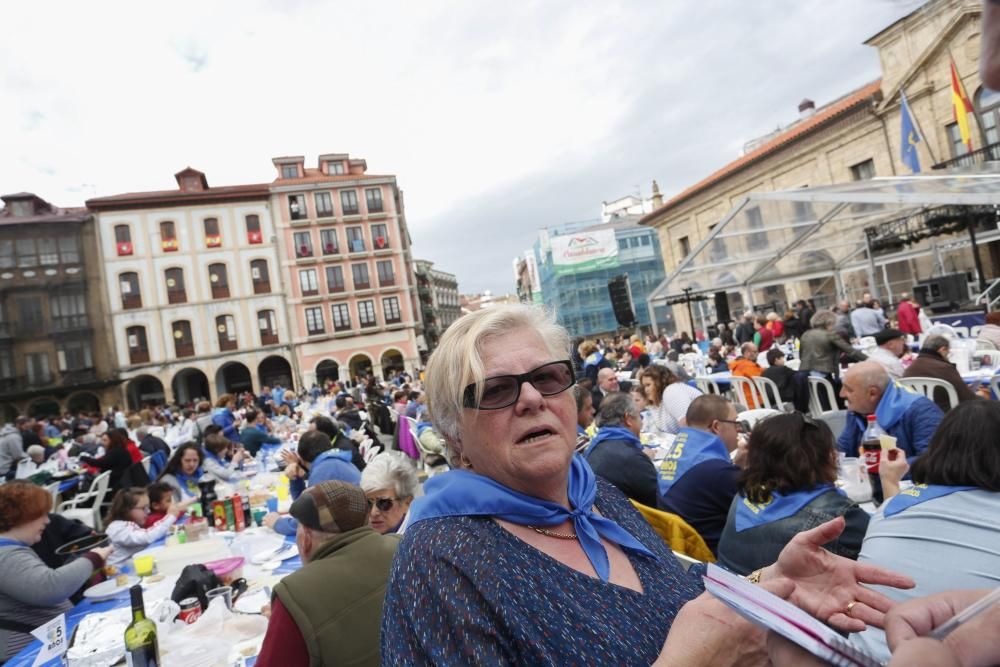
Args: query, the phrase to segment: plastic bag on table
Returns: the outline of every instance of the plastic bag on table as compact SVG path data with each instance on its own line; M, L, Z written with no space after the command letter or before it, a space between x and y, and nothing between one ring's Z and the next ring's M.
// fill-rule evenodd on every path
M239 645L245 657L257 654L267 628L267 619L257 615L234 614L228 610L223 602L217 601L191 625L176 621L172 631L160 641L161 656L166 665L183 665L187 667L227 667L233 663L230 654Z

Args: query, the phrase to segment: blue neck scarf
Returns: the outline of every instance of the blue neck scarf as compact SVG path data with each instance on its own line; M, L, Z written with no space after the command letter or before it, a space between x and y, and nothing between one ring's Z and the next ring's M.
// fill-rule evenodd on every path
M887 503L884 510L884 516L890 517L900 513L909 508L927 501L942 497L958 492L973 490L979 488L972 486L951 486L918 484L901 492Z
M670 488L695 466L708 460L717 459L731 462L729 452L724 443L715 434L695 428L684 427L680 429L678 434L668 455L661 463L658 473L658 487L660 495L666 495Z
M189 476L179 471L174 475L180 484L182 491L185 495L193 497L200 495L200 489L198 486L198 480L202 477L203 472L200 466L193 475Z
M623 427L609 426L600 428L584 452L584 457L588 458L595 446L606 440L624 440L641 451L642 447L640 439L631 431Z
M913 404L921 399L922 395L904 388L894 382L889 383L875 411L876 420L881 427L887 431L895 426Z
M741 532L745 530L788 518L796 514L804 507L821 495L836 488L831 484L825 484L812 489L794 492L786 495L776 491L772 492L768 501L763 503L753 503L741 494L736 508L735 519L736 532Z
M352 460L352 451L342 450L338 448L325 451L314 459L310 467L310 470L323 461L330 459L339 459L350 463Z
M599 352L595 352L590 355L586 358L584 365L585 368L589 366L595 366L599 364L604 359L603 355Z
M574 456L571 463L568 486L568 497L573 510L569 510L559 504L514 491L489 478L467 470L454 470L434 476L425 483L425 495L415 500L410 509L410 525L428 519L453 516L480 516L493 517L524 526L556 526L571 518L581 546L599 577L605 582L609 580L610 568L607 552L601 543L601 537L626 549L656 559L655 555L615 522L594 513L592 508L596 493L596 478L591 468L581 456Z
M228 465L225 460L221 459L209 450L206 447L203 451L205 457L211 459L220 465L220 466L225 467Z
M14 546L27 547L28 545L20 541L9 538L0 538L0 547L10 546Z

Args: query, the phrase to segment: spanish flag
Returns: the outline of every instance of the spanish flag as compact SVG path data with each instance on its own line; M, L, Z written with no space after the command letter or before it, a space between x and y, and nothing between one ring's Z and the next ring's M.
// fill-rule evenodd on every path
M952 99L954 119L958 126L962 142L966 145L970 153L972 149L971 140L971 135L968 118L968 114L973 112L973 108L958 75L953 60L950 65L951 69L952 95Z

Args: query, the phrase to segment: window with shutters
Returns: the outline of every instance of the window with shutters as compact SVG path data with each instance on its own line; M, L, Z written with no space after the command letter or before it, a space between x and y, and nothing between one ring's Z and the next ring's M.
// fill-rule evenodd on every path
M270 293L271 291L267 261L263 259L259 259L250 261L251 276L254 294L259 294Z
M346 232L347 236L348 252L352 253L365 252L365 246L362 227L347 227Z
M224 299L230 297L230 293L226 266L222 263L215 263L209 265L208 269L209 279L213 299Z
M352 267L352 275L355 290L369 289L371 287L369 279L369 272L367 264L354 264Z
M195 352L194 349L191 325L186 319L172 323L172 334L174 341L175 353L178 358L194 356Z
M278 338L276 320L275 314L273 310L264 310L257 313L258 326L262 345L273 345L279 342Z
M380 188L370 188L365 190L366 196L366 202L368 213L379 213L383 212L383 206L382 193Z
M234 318L230 315L223 315L216 317L216 328L219 346L220 351L227 351L236 350L238 346L237 341L236 330Z
M401 320L401 313L398 297L388 297L382 299L384 317L386 324L390 324L399 323Z
M375 224L371 226L372 241L374 248L377 250L385 249L389 247L389 241L387 232L387 228L385 224Z
M312 238L310 232L297 232L293 234L293 241L297 258L305 258L313 256L313 251Z
M142 307L142 297L140 291L138 275L136 272L126 272L119 275L119 283L123 309L133 309Z
M222 241L218 219L213 217L204 219L203 223L206 243L206 247L213 248L222 246Z
M345 291L345 284L343 270L342 266L329 266L325 268L328 291L330 293L337 293Z
M317 271L314 269L305 270L299 271L299 280L301 292L304 297L317 295L319 292Z
M167 291L168 303L173 304L179 304L187 302L183 271L181 268L171 268L165 270L165 280Z
M372 327L377 324L375 314L374 302L371 300L366 300L364 301L359 301L357 307L358 307L359 323L361 327Z
M339 254L339 247L336 230L332 229L325 229L320 231L321 245L323 255L334 255Z
M349 308L347 304L333 304L331 308L334 330L338 332L349 331L351 328L351 324Z
M314 199L317 217L332 217L334 213L331 195L327 192L320 192L314 194Z
M145 327L141 326L134 326L126 329L126 337L129 351L130 363L134 364L149 363L149 355Z
M380 287L391 286L395 284L394 269L392 260L380 260L376 262L376 264Z
M306 207L305 195L297 194L299 195L288 195L290 218L293 220L300 220L308 218L308 213Z
M250 214L245 217L245 221L248 243L253 244L261 244L263 240L259 216L255 214Z
M307 327L307 331L309 335L316 335L325 333L325 325L323 317L323 312L321 307L311 307L305 309L305 316Z
M357 193L355 190L345 190L340 192L343 215L356 215L359 213Z

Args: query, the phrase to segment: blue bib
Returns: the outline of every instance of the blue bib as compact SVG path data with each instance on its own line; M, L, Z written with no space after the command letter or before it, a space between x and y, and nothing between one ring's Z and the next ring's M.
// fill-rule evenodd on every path
M902 491L888 502L884 510L884 516L889 517L900 513L909 508L932 499L943 497L957 492L974 490L978 487L971 486L952 486L917 484L910 488Z
M624 440L641 451L642 447L641 442L637 436L631 431L623 427L601 427L590 442L583 455L587 459L595 446L606 440Z
M666 495L670 488L696 465L709 460L716 459L730 463L731 459L725 444L714 434L702 430L685 427L681 428L674 442L670 452L660 465L658 473L658 489L661 496Z
M776 491L771 493L769 501L762 503L753 503L740 494L735 515L735 529L739 532L793 516L819 496L835 488L832 484L825 484L810 490L794 492L786 495Z
M179 472L175 473L175 477L180 484L182 491L188 496L194 497L200 495L200 489L198 485L198 480L202 477L203 473L200 466L192 477Z
M317 456L312 463L311 467L315 467L324 460L336 458L351 464L353 451L343 450L334 447L334 449L328 450Z
M0 547L11 546L19 546L24 547L28 546L28 545L20 541L8 538L0 538Z

